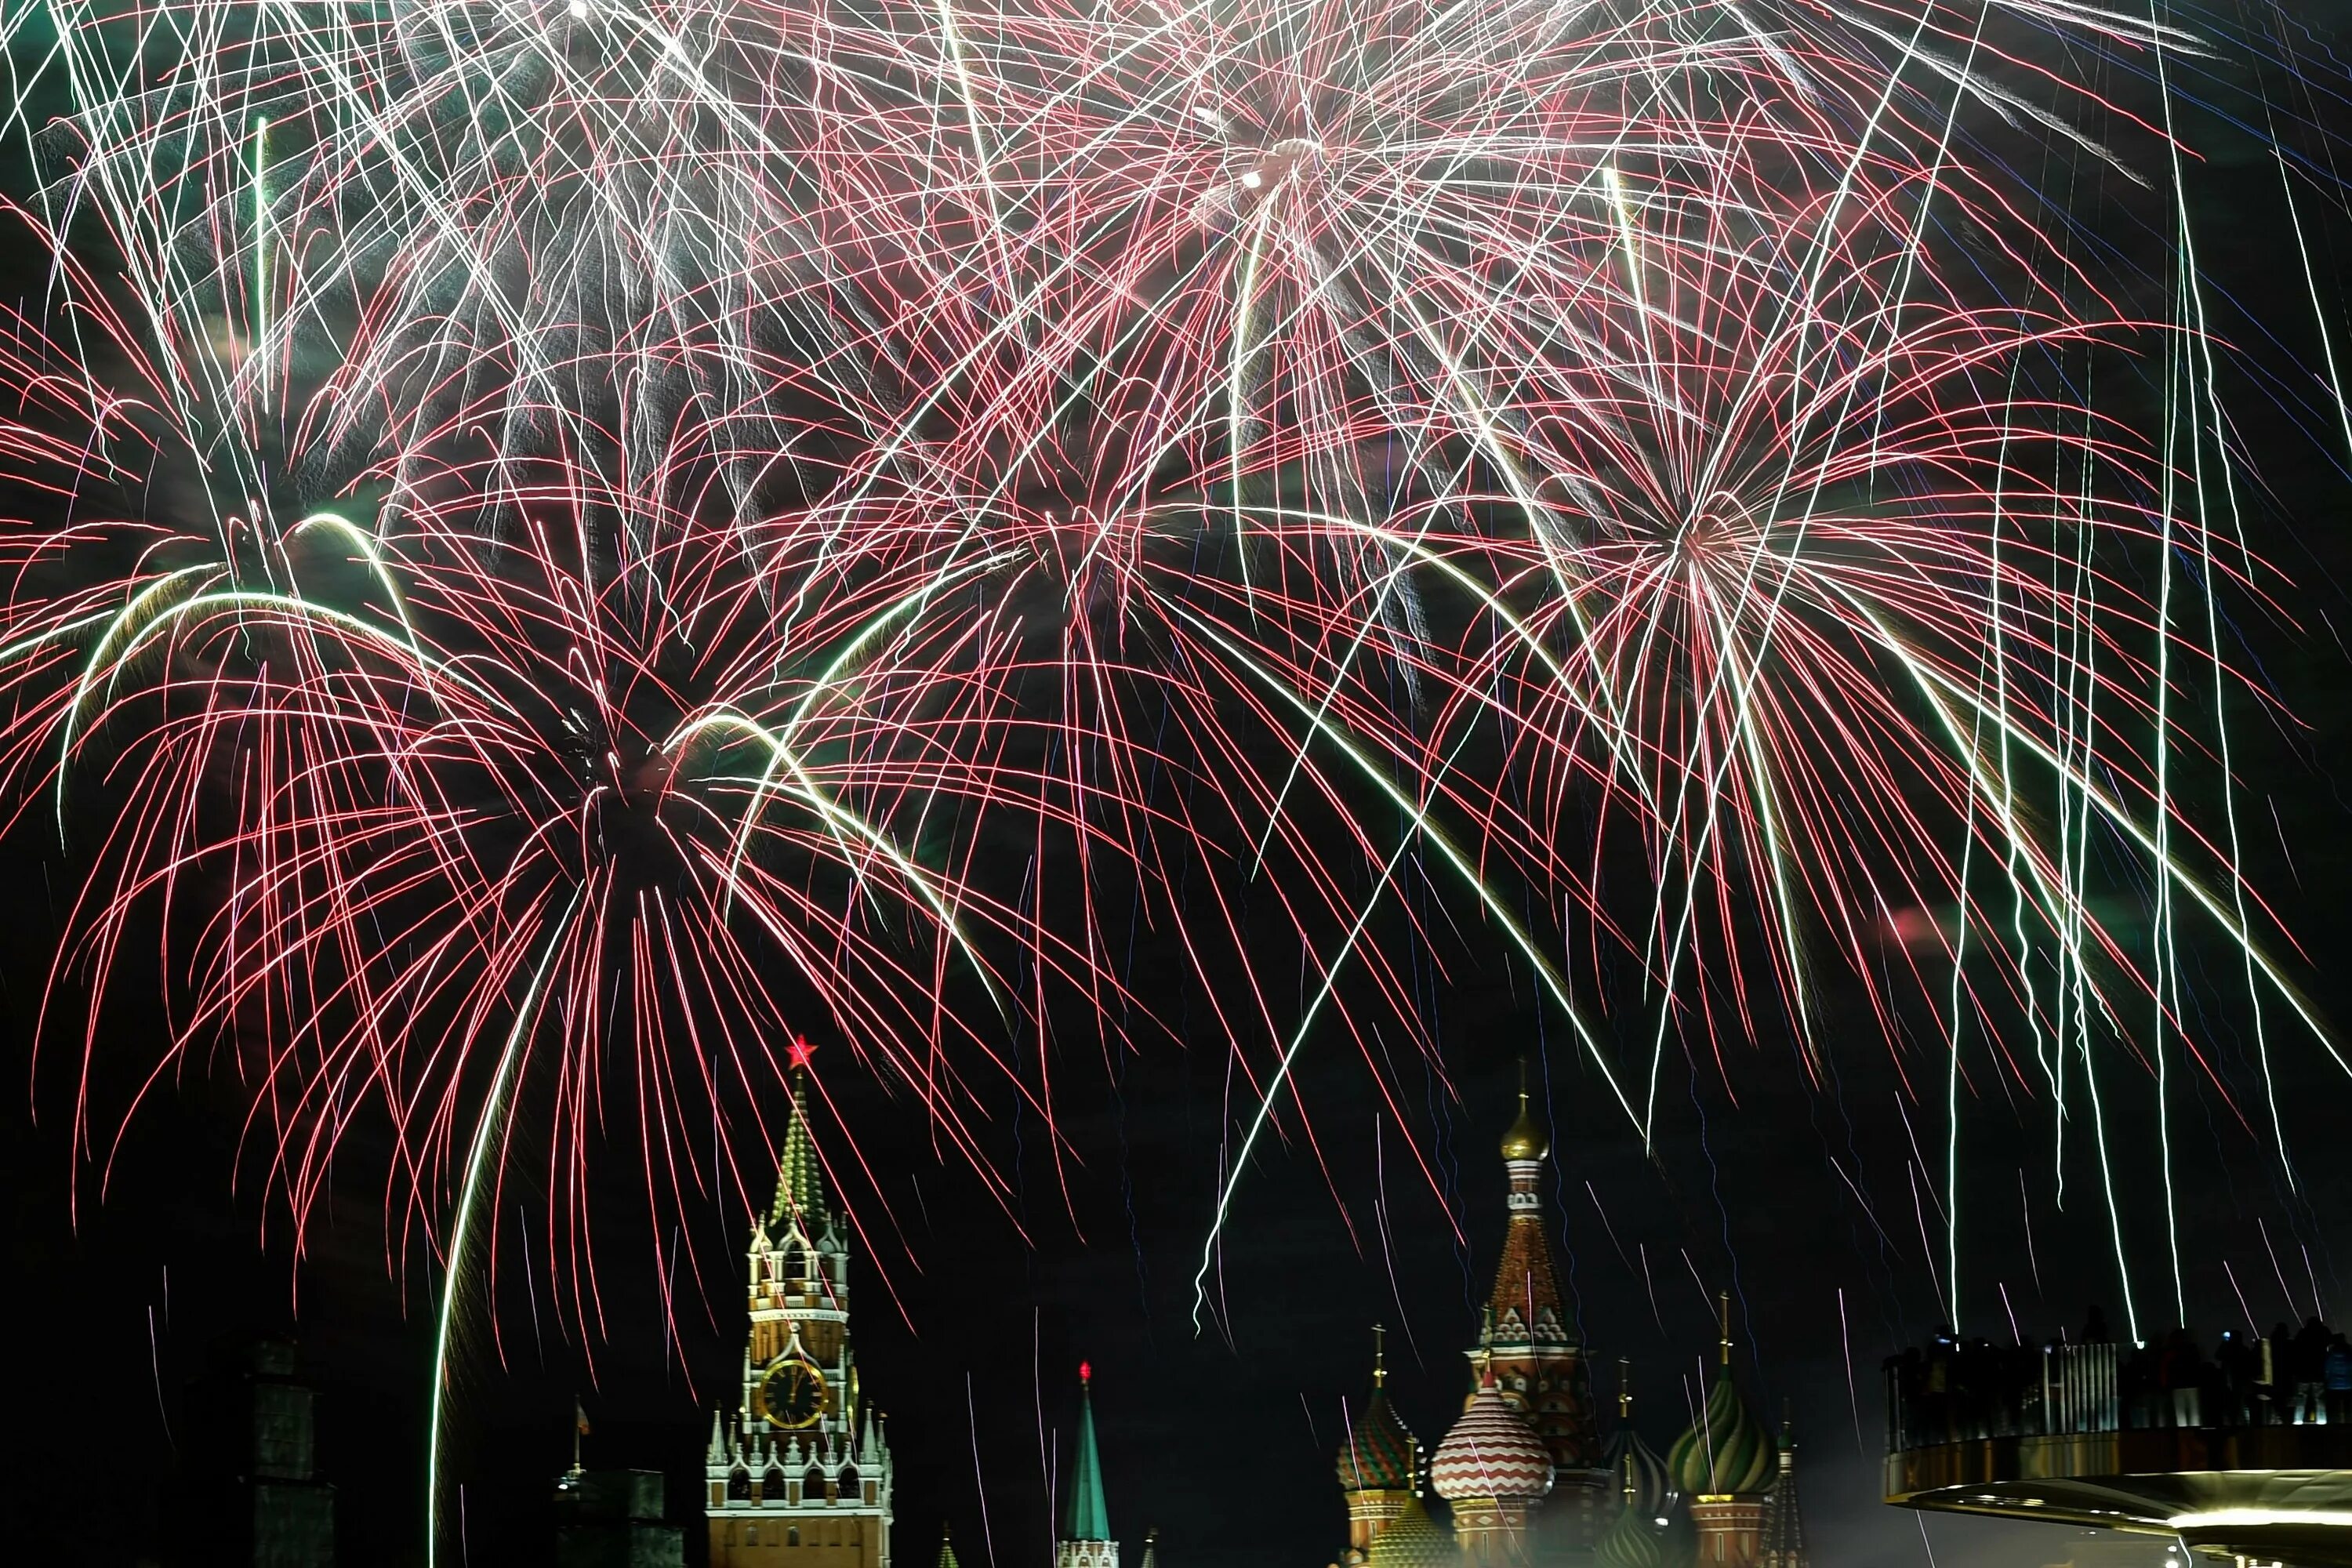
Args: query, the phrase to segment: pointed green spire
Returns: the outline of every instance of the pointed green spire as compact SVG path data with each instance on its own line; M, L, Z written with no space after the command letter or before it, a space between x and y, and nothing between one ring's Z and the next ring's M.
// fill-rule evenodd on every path
M952 1547L951 1535L943 1525L940 1549L937 1568L960 1568L959 1561Z
M790 1050L793 1071L793 1108L780 1158L777 1187L766 1225L771 1237L781 1235L795 1215L800 1217L804 1230L814 1238L828 1227L829 1218L820 1166L809 1130L807 1059L812 1048L797 1037Z
M1062 1539L1068 1542L1106 1542L1112 1541L1090 1398L1091 1364L1082 1363L1079 1369L1081 1383L1081 1405L1076 1458Z

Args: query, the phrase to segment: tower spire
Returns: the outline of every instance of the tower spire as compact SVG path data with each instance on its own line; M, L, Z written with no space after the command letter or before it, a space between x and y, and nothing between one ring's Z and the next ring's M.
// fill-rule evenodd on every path
M1494 1373L1499 1393L1534 1427L1571 1489L1580 1489L1576 1507L1555 1511L1584 1512L1582 1492L1606 1484L1600 1467L1602 1446L1593 1425L1590 1381L1560 1287L1548 1230L1540 1184L1552 1140L1534 1104L1527 1060L1521 1058L1517 1114L1498 1145L1507 1181L1506 1235L1477 1343L1469 1352L1474 1372Z
M1766 1499L1763 1523L1760 1531L1759 1568L1808 1568L1794 1464L1795 1449L1789 1404L1785 1400L1778 1453L1778 1474Z
M1118 1547L1111 1534L1091 1401L1091 1365L1082 1361L1079 1369L1081 1398L1076 1452L1062 1536L1056 1554L1057 1568L1118 1568Z
M797 1037L790 1049L793 1090L792 1111L780 1156L777 1186L767 1223L771 1236L781 1236L796 1217L812 1239L829 1226L830 1218L820 1166L811 1133L808 1103L808 1060L814 1048Z

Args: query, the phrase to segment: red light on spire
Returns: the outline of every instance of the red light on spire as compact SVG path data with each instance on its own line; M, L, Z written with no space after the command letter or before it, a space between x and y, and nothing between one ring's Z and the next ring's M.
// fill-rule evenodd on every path
M1090 1363L1083 1360L1078 1370L1082 1384L1090 1384L1091 1373Z
M810 1045L803 1036L796 1034L788 1050L789 1065L794 1068L805 1068L815 1047Z

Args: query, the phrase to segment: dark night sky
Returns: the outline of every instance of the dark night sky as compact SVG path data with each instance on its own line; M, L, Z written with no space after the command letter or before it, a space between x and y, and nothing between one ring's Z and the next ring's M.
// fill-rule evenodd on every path
M1158 1525L1167 1568L1323 1564L1344 1537L1330 1464L1342 1409L1367 1389L1367 1323L1387 1321L1401 1409L1433 1447L1464 1388L1464 1362L1502 1226L1503 1175L1494 1152L1521 1055L1533 1055L1556 1133L1550 1220L1604 1390L1630 1355L1645 1432L1662 1449L1686 1421L1685 1392L1712 1347L1712 1292L1731 1286L1753 1395L1794 1410L1817 1559L1829 1565L1927 1563L1917 1520L1876 1501L1877 1360L1941 1318L1920 1235L1942 1223L1907 1174L1916 1149L1941 1169L1941 1047L1930 1033L1889 1042L1849 982L1821 1003L1830 1077L1813 1089L1787 1042L1732 1046L1723 1064L1674 1065L1654 1158L1647 1157L1517 972L1469 925L1428 987L1452 1089L1397 1055L1416 1098L1380 1133L1370 1073L1336 1032L1304 1053L1297 1094L1243 1180L1210 1283L1214 1310L1195 1331L1192 1284L1244 1092L1229 1084L1223 1042L1205 1037L1107 1066L1081 1043L1056 1080L1070 1157L1058 1172L1034 1124L1000 1117L986 1142L1017 1184L1017 1216L988 1205L967 1172L937 1157L912 1102L863 1079L837 1042L815 1060L845 1120L825 1145L837 1167L854 1137L877 1186L850 1188L878 1248L858 1258L856 1332L866 1387L893 1419L901 1562L927 1565L943 1517L966 1563L1044 1562L1046 1438L1068 1425L1075 1363L1093 1360L1113 1521L1129 1540ZM13 1078L0 1142L19 1329L0 1446L0 1513L23 1561L112 1565L172 1559L174 1477L192 1467L186 1390L226 1339L291 1326L326 1396L325 1463L343 1494L343 1560L366 1568L419 1559L430 1284L414 1248L388 1268L381 1165L360 1145L299 1266L237 1149L236 1087L191 1078L142 1115L101 1196L89 1171L69 1184L69 1085L31 1071L31 1023L69 868L30 832L0 851L10 900L3 963ZM457 1405L469 1561L547 1562L544 1487L566 1459L572 1391L587 1389L593 1461L693 1468L738 1357L740 1214L694 1215L711 1311L684 1280L675 1338L661 1318L642 1216L622 1191L603 1268L609 1312L586 1351L519 1275L499 1300L500 1368L478 1321ZM2252 379L2239 403L2267 490L2252 491L2254 544L2298 585L2291 616L2246 609L2242 653L2306 728L2290 732L2248 705L2237 726L2250 868L2308 950L2310 992L2326 1017L2352 1022L2342 889L2352 883L2352 661L2335 632L2352 617L2348 491L2326 428L2307 441ZM2345 1075L2278 1027L2281 1090L2306 1185L2291 1194L2253 1132L2190 1075L2175 1100L2177 1194L2189 1319L2206 1336L2242 1322L2231 1275L2262 1326L2323 1301L2348 1320ZM2085 1144L2070 1143L2063 1206L2053 1186L2047 1107L1987 1077L1969 1086L1961 1192L1969 1331L2046 1333L2120 1301L2104 1197ZM2305 284L2255 144L2207 120L2195 198L2214 277L2306 353ZM2147 1328L2171 1321L2149 1086L2116 1075L2109 1113L2127 1250ZM2063 1553L2044 1531L1932 1521L1924 1538L1942 1568L2031 1568ZM2321 226L2317 269L2340 279L2347 230L2340 211ZM2192 948L2185 983L2200 997L2227 955ZM2220 1015L2205 1021L2237 1071L2252 1044Z

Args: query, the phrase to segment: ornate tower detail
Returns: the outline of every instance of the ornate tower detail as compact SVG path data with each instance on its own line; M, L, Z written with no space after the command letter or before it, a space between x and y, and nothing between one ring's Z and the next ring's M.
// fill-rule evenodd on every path
M1539 1180L1550 1152L1549 1134L1531 1107L1523 1062L1518 1115L1500 1143L1500 1152L1508 1179L1507 1232L1478 1344L1469 1353L1474 1363L1491 1374L1502 1398L1522 1415L1551 1456L1557 1489L1547 1513L1547 1556L1587 1552L1611 1512L1607 1460L1594 1426L1589 1377L1581 1348L1569 1327L1546 1227Z
M1766 1491L1773 1478L1772 1443L1740 1396L1732 1375L1728 1295L1721 1296L1721 1356L1718 1374L1698 1421L1673 1447L1666 1461L1679 1489L1689 1500L1690 1514L1698 1536L1698 1568L1759 1568Z
M754 1224L748 1253L748 1333L739 1407L715 1415L706 1459L711 1568L889 1568L893 1474L886 1439L861 1397L849 1329L849 1258L842 1223L826 1198L810 1128L805 1045L795 1041L793 1109L782 1152L775 1197L766 1217Z
M1439 1447L1431 1467L1433 1487L1451 1505L1455 1535L1464 1557L1474 1563L1522 1565L1535 1561L1535 1547L1529 1532L1532 1516L1552 1487L1554 1468L1549 1451L1521 1414L1503 1397L1490 1371L1479 1390Z
M1778 1451L1778 1474L1767 1497L1761 1531L1760 1568L1808 1568L1794 1465L1795 1447L1789 1420L1784 1416Z
M1118 1568L1118 1546L1111 1535L1090 1398L1091 1368L1080 1363L1081 1398L1076 1447L1062 1534L1056 1547L1056 1568Z
M1366 1562L1373 1542L1399 1517L1420 1490L1422 1469L1422 1447L1394 1412L1386 1390L1382 1329L1374 1326L1375 1359L1372 1396L1350 1425L1347 1439L1337 1458L1337 1472L1349 1516L1349 1551L1343 1561L1353 1565Z

